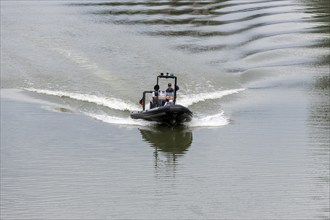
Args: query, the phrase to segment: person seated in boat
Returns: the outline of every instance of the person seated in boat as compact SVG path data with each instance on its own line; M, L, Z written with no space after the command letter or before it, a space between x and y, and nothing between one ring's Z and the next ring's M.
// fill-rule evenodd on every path
M158 106L158 91L153 91L152 94L152 101L150 101L150 109L151 109Z
M173 100L169 100L165 102L164 106L174 105L172 104L174 104Z
M159 107L157 106L162 106L164 105L166 101L165 102L166 98L166 92L161 90L155 90L160 88L159 87L155 87L155 89L153 93L152 94L152 98L151 107L149 108Z
M158 90L160 91L154 91L152 94L152 103L151 108L152 108L164 105L162 103L164 95L162 95L162 91Z

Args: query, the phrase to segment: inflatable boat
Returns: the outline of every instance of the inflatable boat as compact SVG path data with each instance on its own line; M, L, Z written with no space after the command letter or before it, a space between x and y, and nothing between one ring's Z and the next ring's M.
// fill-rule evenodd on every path
M177 77L173 74L166 73L166 74L161 73L161 74L157 76L157 83L154 87L154 91L144 91L142 99L139 101L142 106L142 111L137 111L131 112L131 118L136 119L143 119L143 120L159 122L173 126L187 122L191 121L193 114L187 107L180 105L176 103L177 91L179 90L179 86L177 84ZM164 79L174 81L174 85L172 89L172 83L168 83L168 88L165 90L160 90L159 82ZM150 108L146 109L146 99L147 95L152 97L149 103L149 107Z

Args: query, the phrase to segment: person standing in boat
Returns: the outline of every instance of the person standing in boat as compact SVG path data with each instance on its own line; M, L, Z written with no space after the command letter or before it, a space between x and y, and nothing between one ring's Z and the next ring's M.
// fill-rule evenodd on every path
M168 83L168 89L167 87L166 92L170 93L174 93L174 89L172 88L172 84L170 83ZM176 91L179 90L179 86L177 84L175 88Z
M174 98L174 89L172 88L172 84L170 83L168 83L168 88L166 90L166 101L165 105L169 103L171 99L172 102Z
M167 93L173 93L174 91L173 87L172 89L172 84L170 83L168 83L168 88L166 90Z

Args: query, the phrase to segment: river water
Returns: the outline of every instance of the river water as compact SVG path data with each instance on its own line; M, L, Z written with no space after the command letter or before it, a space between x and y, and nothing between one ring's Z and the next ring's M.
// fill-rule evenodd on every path
M263 219L329 219L329 143L330 139L329 66L329 1L279 0L158 1L28 1L1 1L1 219ZM192 110L195 116L191 122L173 129L152 123L130 119L129 112L141 108L138 103L143 91L152 89L160 72L174 73L178 78L179 89L177 102Z

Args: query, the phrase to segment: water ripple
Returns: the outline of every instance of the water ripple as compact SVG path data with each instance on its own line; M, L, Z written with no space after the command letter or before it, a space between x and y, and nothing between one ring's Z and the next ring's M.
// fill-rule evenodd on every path
M147 35L157 37L179 37L184 39L173 48L192 53L198 53L211 51L226 51L227 48L239 47L251 42L274 36L304 33L311 33L321 29L323 30L328 28L324 21L326 17L326 2L319 4L315 4L304 1L299 2L287 0L267 1L203 1L201 0L192 2L188 1L163 1L155 2L141 1L137 2L129 1L124 1L85 3L70 3L71 6L87 8L87 13L94 15L97 22L118 24L123 25L135 25L138 32ZM207 44L200 42L186 43L193 38L208 38L211 43ZM299 43L294 43L294 48L315 45L307 40L303 43L298 39ZM252 51L248 51L247 54L251 54L261 50L255 47ZM317 14L308 12L309 10L313 11Z

